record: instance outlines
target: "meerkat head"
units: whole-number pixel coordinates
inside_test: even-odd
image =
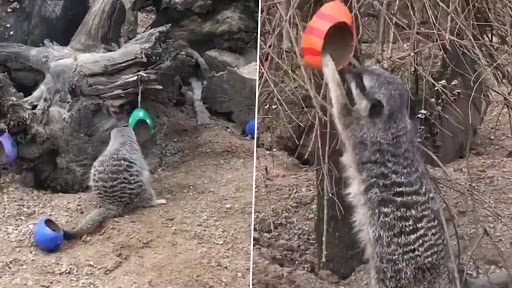
[[[364,134],[387,133],[386,128],[394,126],[399,123],[407,124],[409,120],[408,115],[408,102],[409,92],[404,82],[394,75],[378,67],[373,67],[356,69],[350,68],[344,68],[340,71],[337,70],[333,61],[328,53],[322,55],[323,68],[324,78],[328,84],[329,90],[328,94],[332,103],[333,115],[338,129],[340,133],[349,132],[360,135]]]
[[[131,138],[135,138],[135,134],[132,128],[127,126],[123,126],[121,127],[117,127],[111,130],[111,138],[116,139],[122,139]]]
[[[132,128],[127,126],[122,126],[124,127],[117,127],[113,129],[112,130],[110,134],[110,143],[123,143],[136,141],[136,136]]]

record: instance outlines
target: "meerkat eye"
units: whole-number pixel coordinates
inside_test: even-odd
[[[369,110],[368,117],[371,118],[376,118],[381,116],[383,112],[384,108],[384,107],[383,103],[379,100],[373,100],[371,104]]]

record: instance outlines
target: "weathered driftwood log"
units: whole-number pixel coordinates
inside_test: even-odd
[[[1,95],[0,104],[3,112],[0,116],[0,120],[16,138],[20,150],[16,169],[31,172],[35,187],[63,192],[74,192],[86,189],[88,172],[92,163],[108,141],[108,132],[116,121],[126,121],[130,111],[136,105],[139,88],[142,89],[143,101],[155,102],[165,106],[172,104],[181,87],[174,80],[180,77],[187,79],[194,75],[195,60],[181,52],[184,45],[167,40],[171,25],[162,26],[130,39],[133,35],[134,17],[127,17],[124,24],[121,43],[127,43],[118,49],[105,42],[112,30],[122,28],[112,26],[112,17],[119,3],[114,0],[96,0],[68,46],[63,47],[45,40],[45,46],[36,48],[19,44],[6,43],[0,44],[0,66],[7,67],[8,74],[18,76],[10,78],[15,82],[37,82],[37,75],[44,75],[44,79],[28,97],[22,99],[15,93]],[[114,106],[125,112],[115,116],[105,108]],[[127,11],[126,16],[134,12]]]

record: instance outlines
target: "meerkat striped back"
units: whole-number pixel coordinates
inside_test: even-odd
[[[101,204],[108,205],[124,209],[132,205],[138,198],[147,193],[147,189],[143,180],[143,169],[134,158],[133,152],[126,149],[121,147],[99,157],[94,164],[91,173],[90,185],[92,190],[97,196]]]

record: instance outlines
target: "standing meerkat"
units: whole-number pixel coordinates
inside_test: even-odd
[[[134,131],[129,127],[119,127],[112,130],[110,136],[110,141],[107,148],[92,165],[90,176],[90,186],[93,193],[98,197],[100,207],[89,213],[80,225],[76,228],[72,230],[64,230],[64,238],[68,240],[81,238],[83,235],[91,233],[107,218],[113,218],[122,216],[138,208],[144,208],[156,206],[167,203],[165,199],[157,199],[151,185],[151,175],[147,164],[143,156],[137,141]]]
[[[342,159],[349,185],[346,192],[349,202],[353,205],[355,229],[369,259],[372,285],[379,288],[449,288],[460,287],[453,257],[449,250],[442,216],[434,209],[435,191],[426,173],[426,168],[417,149],[413,125],[408,116],[408,102],[409,92],[405,84],[399,78],[384,70],[376,67],[356,69],[345,68],[340,72],[348,88],[345,95],[343,83],[330,55],[324,53],[322,57],[324,77],[329,87],[328,95],[332,103],[332,113],[336,128],[345,147]]]

